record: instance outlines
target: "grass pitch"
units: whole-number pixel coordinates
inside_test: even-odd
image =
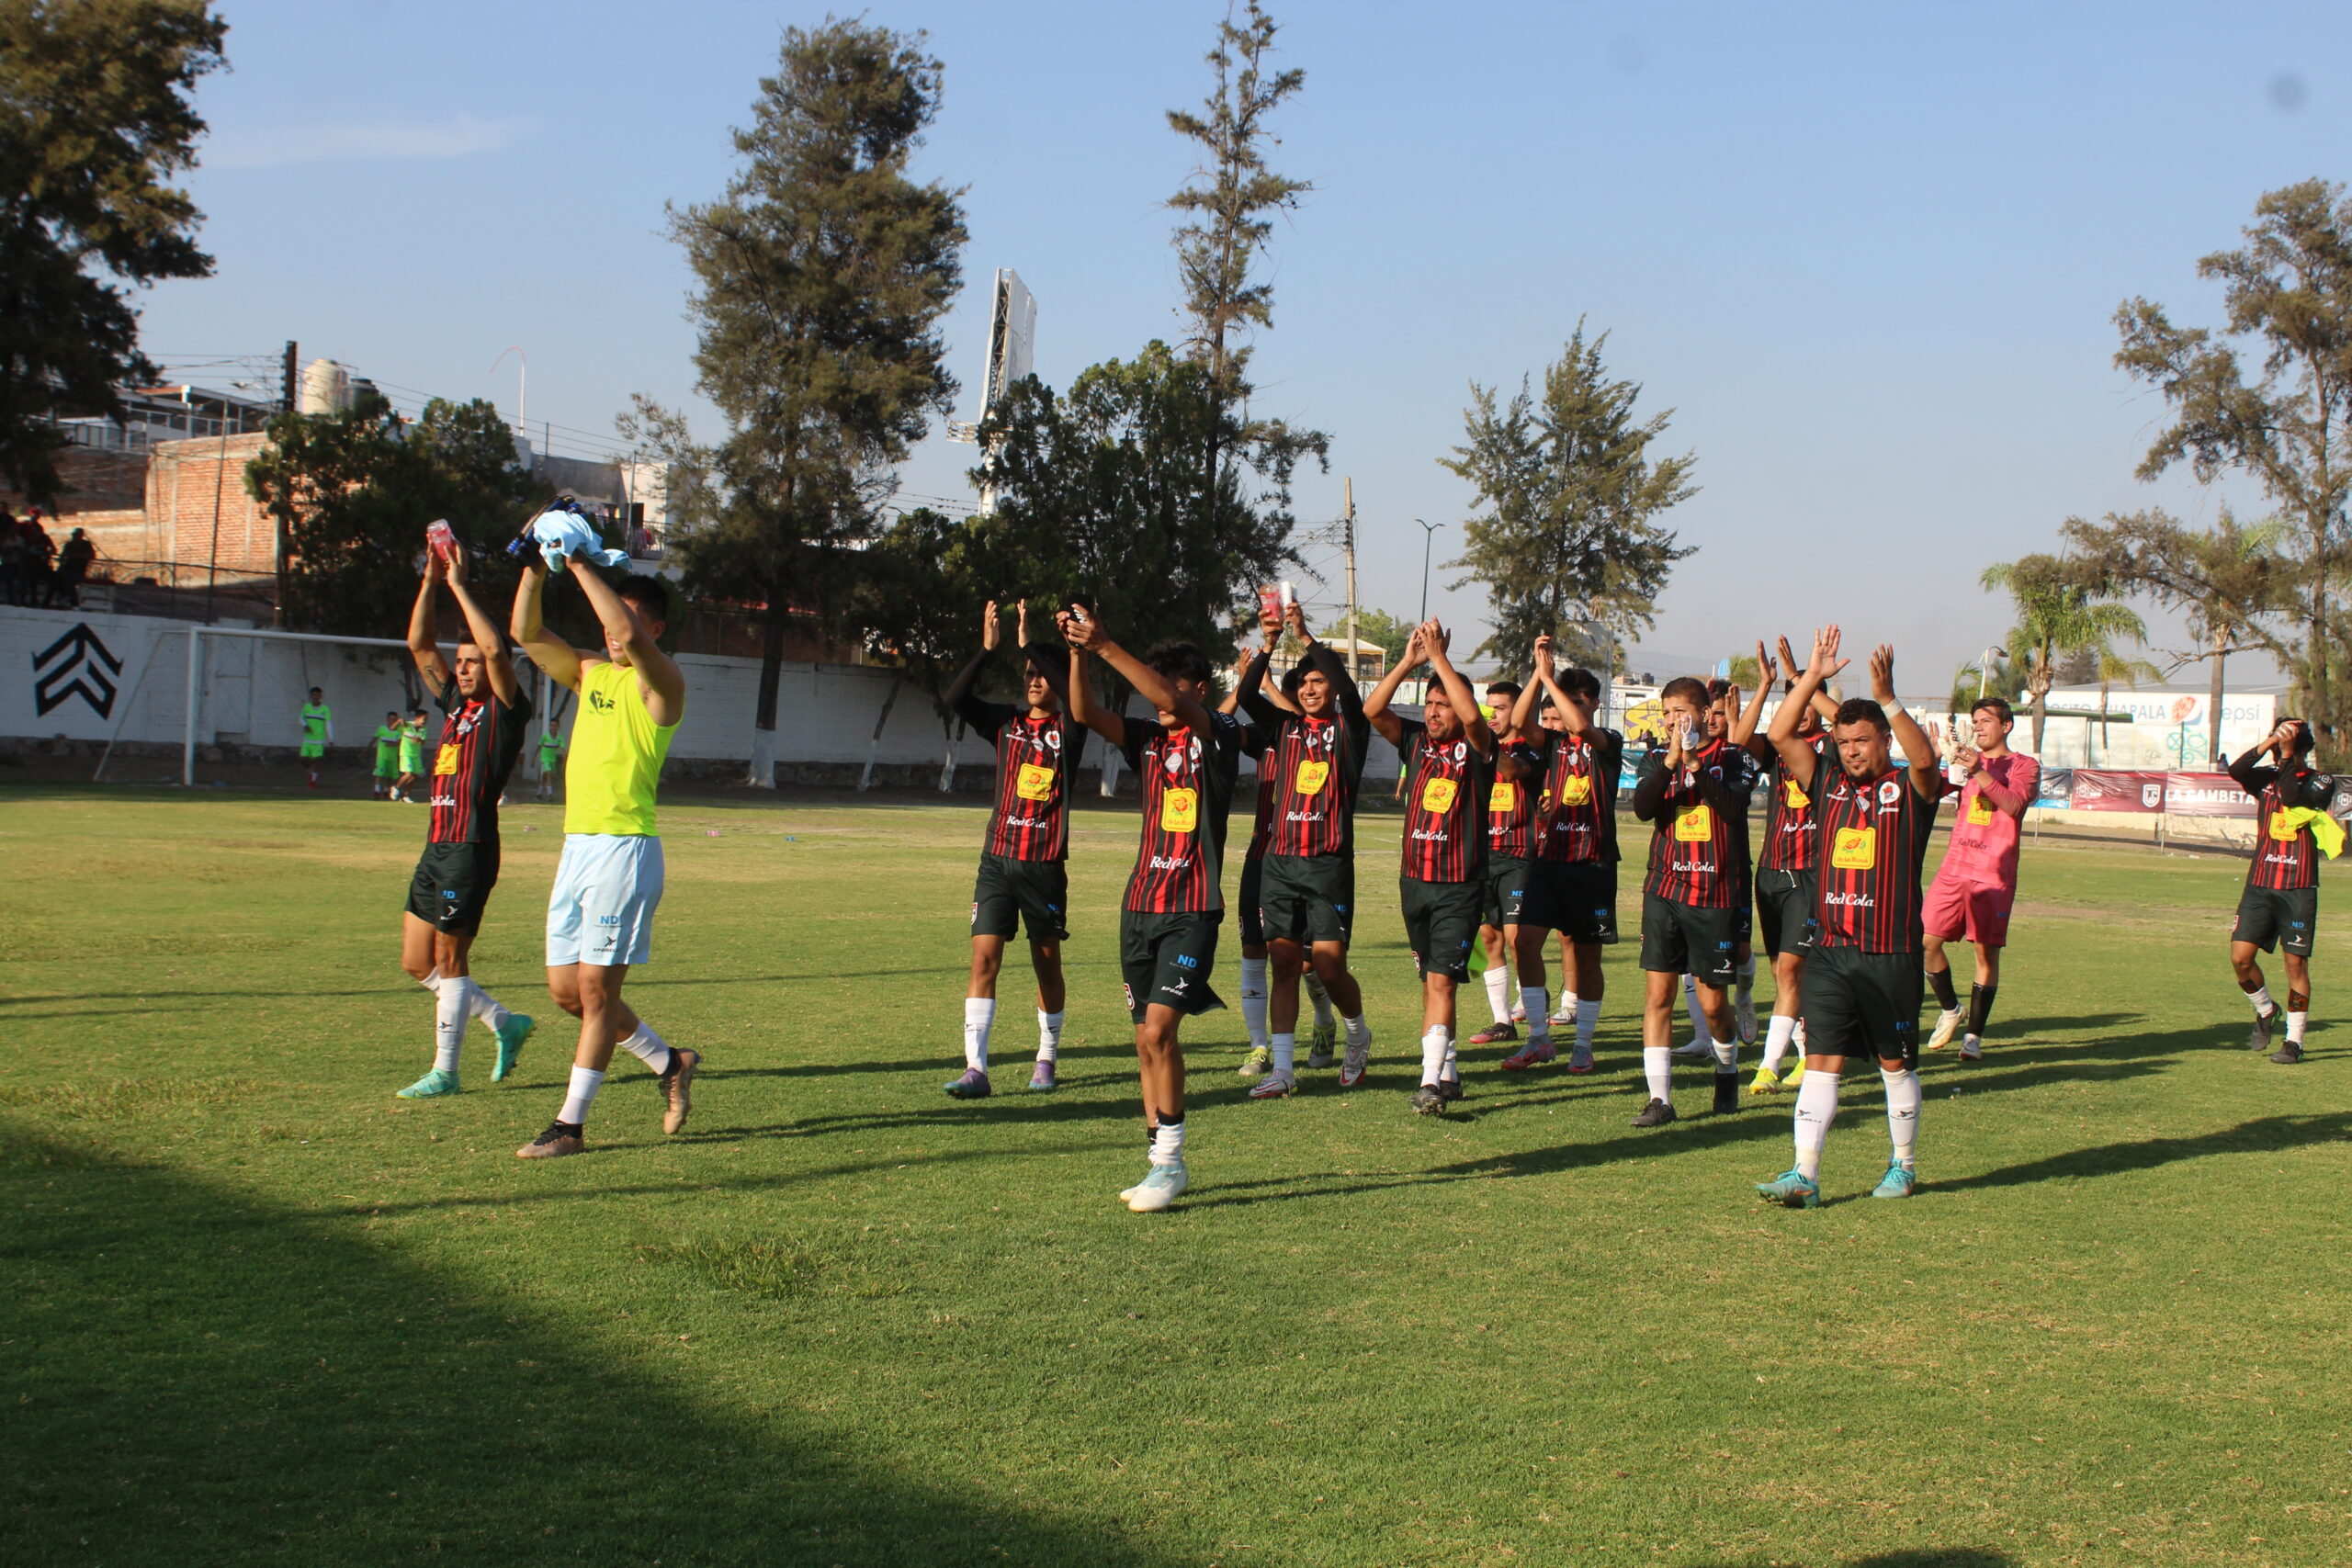
[[[514,1082],[491,1086],[486,1034],[469,1041],[464,1097],[416,1105],[391,1098],[430,1061],[431,1000],[397,971],[397,920],[424,814],[369,801],[12,788],[0,797],[8,896],[0,932],[0,1540],[20,1563],[750,1562],[793,1564],[1757,1564],[2327,1563],[2352,1558],[2352,1357],[2346,1344],[2352,1060],[2323,1022],[2300,1069],[2252,1057],[2222,952],[2243,862],[2032,844],[1988,1063],[1929,1060],[1917,1200],[1868,1201],[1886,1150],[1874,1074],[1847,1094],[1815,1213],[1763,1208],[1748,1187],[1789,1164],[1789,1099],[1711,1119],[1702,1076],[1681,1077],[1682,1123],[1641,1134],[1634,952],[1614,949],[1596,1077],[1495,1072],[1499,1050],[1464,1053],[1470,1099],[1444,1120],[1410,1115],[1419,1010],[1390,897],[1396,820],[1366,820],[1358,967],[1380,1038],[1369,1087],[1343,1095],[1326,1072],[1291,1102],[1244,1102],[1238,1014],[1190,1025],[1193,1192],[1170,1215],[1133,1216],[1112,1198],[1143,1169],[1131,1054],[1114,970],[1114,908],[1134,849],[1132,811],[1079,816],[1064,1089],[1026,1093],[1027,994],[1009,971],[994,1100],[952,1103],[978,808],[706,806],[665,808],[670,891],[633,999],[668,1038],[707,1053],[691,1131],[665,1141],[650,1081],[625,1061],[596,1106],[588,1157],[525,1166],[511,1152],[553,1115],[572,1037],[541,989],[539,919],[560,838],[555,809],[510,807],[505,872],[475,958],[481,982],[542,1022]],[[2331,888],[2316,964],[2321,1019],[2347,1006],[2346,908]]]

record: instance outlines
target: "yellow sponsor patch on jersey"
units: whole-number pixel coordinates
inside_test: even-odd
[[[1876,863],[1877,831],[1873,827],[1838,829],[1832,848],[1831,863],[1835,868],[1844,870],[1866,870],[1873,868]]]
[[[1793,812],[1803,812],[1811,805],[1809,795],[1795,779],[1783,779],[1784,800],[1787,809]]]
[[[1425,784],[1421,802],[1424,808],[1433,814],[1445,814],[1452,810],[1459,792],[1458,782],[1451,778],[1439,777],[1430,779]]]
[[[1490,800],[1490,812],[1498,814],[1514,812],[1520,800],[1516,784],[1510,781],[1498,781],[1491,786]]]
[[[1687,807],[1677,814],[1674,824],[1674,837],[1680,841],[1702,841],[1713,839],[1713,822],[1711,807],[1702,803]]]
[[[1048,800],[1054,797],[1056,783],[1055,770],[1049,767],[1030,763],[1022,763],[1019,768],[1016,782],[1016,793],[1019,798],[1035,801]]]
[[[1589,776],[1580,774],[1566,775],[1561,781],[1559,799],[1562,806],[1576,807],[1586,805],[1591,800],[1592,782]]]
[[[1994,812],[1983,795],[1979,794],[1970,801],[1965,816],[1966,822],[1973,826],[1987,826],[1994,820]]]
[[[434,773],[439,776],[453,775],[458,772],[461,749],[458,744],[446,743],[438,747],[433,770]]]
[[[1322,761],[1306,761],[1299,764],[1295,776],[1295,789],[1298,795],[1309,796],[1319,795],[1324,789],[1329,780],[1331,764]]]
[[[1159,818],[1160,828],[1168,832],[1191,833],[1196,830],[1198,820],[1198,792],[1193,788],[1170,786],[1163,790]]]
[[[2299,837],[2300,829],[2290,819],[2289,813],[2284,809],[2278,809],[2271,814],[2268,825],[2268,836],[2275,840],[2290,841]]]

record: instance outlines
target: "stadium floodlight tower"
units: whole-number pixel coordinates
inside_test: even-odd
[[[952,440],[977,444],[980,425],[1017,382],[1032,373],[1036,309],[1035,299],[1012,268],[998,268],[995,276],[978,420],[969,423],[951,422],[947,430]],[[983,484],[978,511],[983,514],[993,512],[994,487]],[[983,468],[989,466],[989,457],[984,455]]]

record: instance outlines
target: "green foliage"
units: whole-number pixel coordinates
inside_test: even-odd
[[[282,414],[270,422],[268,445],[246,466],[246,488],[276,518],[288,554],[280,617],[291,628],[359,636],[392,636],[404,626],[417,587],[426,524],[444,517],[480,562],[473,581],[485,586],[503,585],[514,576],[503,547],[513,538],[535,493],[533,477],[516,462],[513,434],[492,404],[479,400],[461,405],[435,399],[413,425],[405,424],[380,396],[362,392],[348,411],[328,415]]]
[[[926,507],[904,513],[859,557],[859,574],[848,589],[841,618],[843,628],[875,652],[895,660],[937,701],[950,674],[976,651],[978,607],[990,594],[968,585],[958,553],[966,525]],[[1045,630],[1051,633],[1050,606],[1045,612]]]
[[[1540,404],[1525,383],[1499,408],[1494,389],[1473,384],[1474,405],[1465,413],[1467,442],[1441,464],[1472,484],[1487,512],[1464,523],[1466,551],[1448,567],[1467,570],[1455,589],[1476,581],[1486,584],[1494,632],[1473,656],[1522,662],[1537,637],[1550,633],[1580,657],[1615,657],[1619,639],[1649,626],[1674,563],[1694,553],[1654,519],[1694,493],[1691,454],[1653,459],[1649,448],[1668,426],[1670,409],[1636,423],[1637,383],[1611,378],[1600,356],[1608,333],[1588,342],[1581,321],[1560,359],[1547,368]]]
[[[2042,748],[2048,692],[2059,678],[2062,660],[2076,653],[2092,655],[2085,678],[2095,678],[2100,659],[2112,657],[2111,640],[2124,637],[2143,641],[2147,631],[2143,617],[2117,600],[2123,588],[2095,562],[2036,554],[1988,568],[1982,576],[1983,586],[2010,592],[2018,619],[2007,637],[2011,661],[2023,671],[2031,710],[2031,750],[2038,755]]]
[[[1356,637],[1363,642],[1378,645],[1384,651],[1385,664],[1393,665],[1402,656],[1415,628],[1415,625],[1403,622],[1385,610],[1360,606],[1357,613]],[[1347,630],[1342,615],[1335,618],[1331,626],[1316,629],[1322,633],[1333,636],[1343,636]]]
[[[2253,479],[2278,506],[2286,528],[2278,542],[2275,613],[2289,625],[2281,635],[2260,633],[2253,638],[2276,655],[2294,688],[2293,704],[2314,724],[2324,754],[2340,756],[2352,729],[2351,604],[2344,583],[2352,573],[2352,529],[2347,529],[2346,504],[2352,494],[2352,206],[2342,186],[2313,178],[2267,193],[2258,201],[2244,248],[2208,254],[2198,263],[2199,276],[2222,283],[2226,323],[2220,331],[2176,326],[2160,305],[2135,297],[2118,310],[2120,367],[2163,395],[2174,419],[2154,439],[2138,471],[2149,479],[2185,461],[2202,482],[2233,471]],[[2232,616],[2238,629],[2254,633],[2263,615],[2242,604]]]
[[[164,279],[209,276],[213,264],[192,238],[201,214],[170,178],[195,164],[195,144],[207,128],[189,100],[198,79],[222,66],[226,24],[204,5],[168,0],[0,0],[0,473],[41,504],[54,504],[60,487],[54,457],[63,440],[48,420],[56,413],[121,415],[119,387],[155,373],[137,346],[138,317],[128,289]]]

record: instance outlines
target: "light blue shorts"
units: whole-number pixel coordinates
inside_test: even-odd
[[[577,834],[566,836],[551,892],[547,921],[547,964],[550,967],[584,964],[604,966],[643,964],[650,958],[650,926],[663,890],[664,866],[662,841],[657,836]]]

